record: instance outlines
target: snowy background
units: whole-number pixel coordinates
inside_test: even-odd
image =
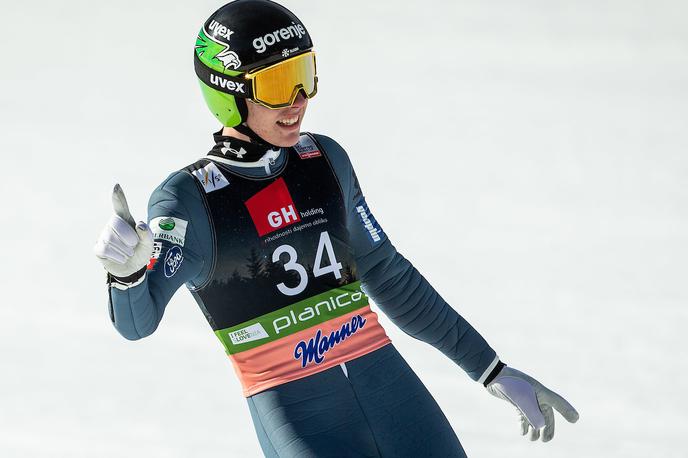
[[[285,1],[307,26],[318,50],[320,91],[309,107],[304,129],[333,136],[348,149],[372,210],[397,247],[486,338],[508,364],[528,372],[569,399],[582,414],[578,424],[567,425],[559,415],[553,443],[531,443],[520,436],[515,410],[488,394],[435,349],[403,335],[383,317],[389,335],[441,404],[470,457],[686,457],[688,350],[683,334],[688,322],[688,18],[688,4],[683,1],[504,1],[347,2]],[[246,405],[224,351],[186,290],[175,295],[156,334],[132,343],[120,338],[108,319],[103,271],[90,250],[110,213],[110,191],[117,180],[125,188],[134,215],[143,219],[149,194],[166,175],[207,152],[216,123],[204,105],[192,70],[191,55],[196,33],[207,16],[222,4],[214,1],[0,1],[0,149],[4,163],[0,220],[4,248],[0,264],[0,451],[1,457],[149,457],[261,456]]]

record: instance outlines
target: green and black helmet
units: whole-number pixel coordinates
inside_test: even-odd
[[[246,74],[294,57],[312,50],[313,46],[311,39],[305,27],[297,17],[286,8],[270,0],[236,0],[225,5],[210,16],[201,29],[196,40],[194,58],[196,71],[204,98],[210,110],[223,126],[234,127],[246,121],[247,114],[246,99],[255,99],[250,82],[244,79]]]

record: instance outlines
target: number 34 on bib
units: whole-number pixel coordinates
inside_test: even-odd
[[[308,275],[304,266],[297,262],[298,254],[293,246],[285,244],[276,248],[272,256],[272,262],[279,262],[282,254],[286,253],[289,259],[284,264],[285,271],[295,271],[299,277],[299,283],[294,287],[289,287],[283,282],[276,285],[279,291],[283,294],[289,296],[295,296],[302,292],[306,289],[308,282]],[[334,250],[330,237],[327,231],[322,231],[320,236],[317,248],[313,270],[314,277],[318,277],[332,273],[337,280],[341,278],[342,263],[336,260],[336,256]],[[322,259],[325,251],[330,261],[330,265],[322,266]]]

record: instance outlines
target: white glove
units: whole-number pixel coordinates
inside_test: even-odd
[[[94,252],[96,256],[102,263],[106,271],[119,279],[130,277],[143,269],[148,263],[153,251],[153,235],[147,224],[141,220],[137,225],[130,213],[125,196],[120,186],[116,184],[113,191],[112,200],[115,213],[106,225],[94,247]]]
[[[505,366],[486,387],[489,392],[495,396],[511,403],[518,409],[521,422],[521,435],[527,435],[532,442],[540,438],[540,431],[542,427],[542,441],[546,442],[552,439],[554,432],[554,420],[553,407],[568,421],[573,424],[579,419],[579,415],[575,408],[562,397],[544,386],[533,378],[515,369]]]

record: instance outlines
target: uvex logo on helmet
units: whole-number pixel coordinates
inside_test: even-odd
[[[228,80],[219,76],[214,74],[210,74],[210,83],[218,87],[229,90],[238,94],[246,94],[245,87],[244,83],[240,83]]]
[[[231,36],[235,32],[215,20],[212,20],[209,25],[208,28],[215,36],[219,35],[221,37],[229,41]]]
[[[265,35],[254,39],[252,44],[258,53],[262,53],[266,51],[268,47],[280,42],[282,40],[287,40],[294,37],[300,38],[307,34],[303,24],[298,24],[292,21],[292,24],[287,27],[281,28]]]

